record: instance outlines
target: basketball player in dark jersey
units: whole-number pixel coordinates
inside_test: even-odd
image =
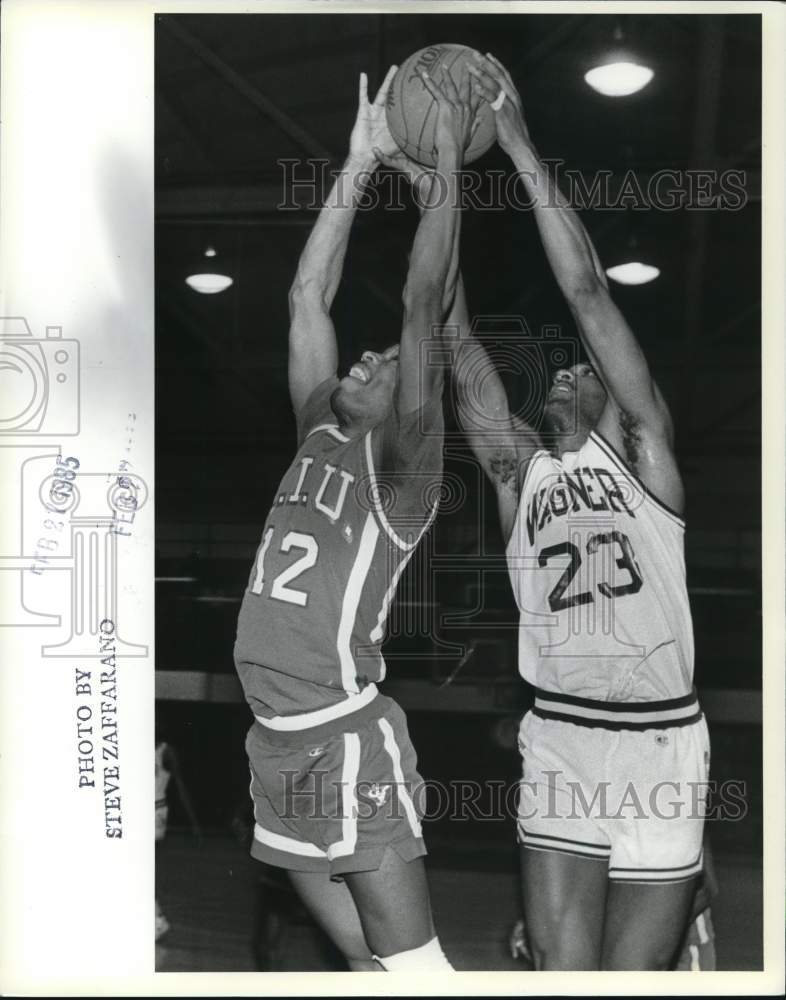
[[[376,690],[386,671],[380,651],[388,609],[401,573],[434,516],[442,469],[442,371],[429,362],[421,344],[441,323],[456,286],[459,231],[457,177],[480,99],[471,97],[468,78],[460,95],[449,77],[441,90],[424,74],[424,84],[438,104],[435,146],[445,186],[433,185],[415,237],[404,294],[404,319],[400,344],[379,353],[367,350],[342,379],[337,376],[337,342],[329,311],[337,289],[355,210],[378,159],[396,149],[385,122],[385,102],[395,66],[370,104],[365,75],[361,76],[359,109],[347,159],[306,244],[290,294],[289,384],[298,427],[298,450],[273,499],[239,614],[234,660],[255,720],[247,739],[255,817],[253,856],[287,870],[304,903],[356,970],[401,969],[451,969],[435,935],[426,882],[416,759],[401,709]]]
[[[530,140],[517,90],[505,68],[492,57],[479,57],[470,70],[478,92],[494,107],[499,144],[510,156],[527,190],[549,262],[574,316],[589,361],[556,372],[545,404],[541,434],[510,414],[504,388],[481,344],[470,337],[461,286],[451,322],[463,327],[464,339],[455,370],[463,423],[477,457],[495,486],[513,590],[520,609],[519,670],[535,688],[535,706],[522,722],[519,741],[523,764],[519,817],[525,913],[536,969],[669,969],[682,938],[702,861],[703,795],[708,775],[709,747],[706,725],[693,688],[693,640],[685,577],[682,513],[685,495],[674,455],[671,417],[635,337],[609,295],[604,272],[586,231],[553,182]]]

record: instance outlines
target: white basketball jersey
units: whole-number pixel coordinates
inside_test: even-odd
[[[579,450],[556,458],[542,449],[530,460],[507,553],[512,586],[520,610],[519,667],[522,677],[540,689],[605,701],[648,701],[681,697],[692,690],[694,652],[692,627],[686,586],[682,519],[652,495],[602,436],[593,431]]]

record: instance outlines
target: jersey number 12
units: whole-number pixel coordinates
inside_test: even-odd
[[[308,592],[289,586],[293,581],[317,562],[319,551],[318,543],[312,535],[294,531],[290,531],[283,537],[279,551],[287,555],[293,549],[301,551],[305,553],[284,569],[273,579],[270,590],[270,598],[305,607],[308,600]],[[262,595],[265,581],[265,558],[274,530],[271,525],[266,531],[258,553],[255,577],[251,587],[251,593]]]

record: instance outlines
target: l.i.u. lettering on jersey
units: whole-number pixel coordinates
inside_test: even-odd
[[[314,497],[314,506],[333,523],[339,519],[346,499],[348,489],[355,481],[355,474],[324,461],[323,466],[323,477]],[[276,505],[280,507],[285,504],[306,505],[313,490],[304,489],[307,479],[315,479],[311,470],[315,460],[314,456],[304,455],[301,459],[297,483],[292,493],[283,492],[278,495]],[[331,482],[337,474],[339,484],[334,504],[329,504]]]
[[[261,595],[265,581],[265,561],[269,545],[275,531],[275,515],[278,508],[306,508],[311,503],[313,511],[323,515],[331,525],[335,525],[343,512],[349,488],[356,480],[355,474],[339,465],[320,460],[316,455],[300,454],[281,484],[282,490],[278,495],[270,513],[257,560],[255,577],[250,592]],[[283,538],[280,551],[286,554],[301,549],[304,553],[273,579],[270,596],[274,599],[306,607],[309,596],[308,591],[292,587],[291,582],[316,564],[319,553],[319,544],[315,533],[289,530]],[[348,522],[343,529],[343,539],[351,544],[355,536],[352,527]],[[292,473],[296,474],[296,483],[291,490],[287,488]]]
[[[416,463],[411,474],[397,478],[392,498],[397,510],[420,511],[416,516],[394,518],[382,495],[390,484],[379,482],[377,466],[382,448],[382,427],[350,440],[335,424],[319,422],[306,436],[276,492],[251,571],[238,622],[236,664],[255,715],[268,717],[321,709],[346,697],[359,695],[385,677],[385,664],[381,652],[388,612],[401,575],[436,511],[420,502],[424,484]],[[426,468],[434,468],[435,456],[428,438],[423,446]]]

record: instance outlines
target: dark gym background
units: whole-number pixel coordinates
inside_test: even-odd
[[[272,494],[294,451],[294,425],[287,392],[287,292],[316,211],[277,209],[285,194],[280,159],[344,159],[355,114],[358,73],[367,70],[373,93],[390,65],[431,42],[456,41],[499,56],[519,85],[531,134],[541,154],[590,179],[597,171],[610,170],[617,185],[631,169],[644,186],[657,170],[744,170],[745,204],[738,210],[590,210],[581,214],[605,264],[615,263],[632,243],[662,271],[656,282],[636,287],[611,286],[615,299],[639,338],[676,421],[678,455],[687,490],[687,567],[696,643],[696,680],[712,731],[712,779],[744,781],[747,813],[740,821],[709,824],[722,878],[718,911],[720,968],[761,968],[761,745],[760,262],[761,27],[758,15],[377,15],[160,15],[156,28],[156,566],[157,728],[177,749],[206,839],[198,850],[177,831],[184,818],[174,800],[167,854],[170,932],[159,968],[252,968],[248,894],[257,874],[229,829],[249,786],[243,739],[251,717],[235,682],[232,653],[238,607]],[[492,498],[457,443],[446,466],[467,484],[467,501],[443,515],[399,588],[385,689],[405,706],[424,777],[440,781],[516,779],[515,722],[529,702],[517,673],[515,619]],[[547,323],[574,332],[528,212],[465,212],[461,259],[472,313],[522,315],[534,332]],[[400,299],[416,211],[358,213],[334,314],[343,361],[399,339]],[[436,821],[426,828],[435,877],[445,885],[476,872],[481,902],[503,885],[511,916],[515,909],[514,821],[500,813],[490,820]],[[582,74],[620,42],[656,72],[649,86],[628,98],[607,99],[587,87]],[[462,967],[515,968],[504,955],[507,913],[504,905],[484,922],[488,951]],[[449,554],[467,557],[435,574],[433,619],[417,610],[424,569]],[[231,275],[234,285],[218,295],[197,295],[183,279],[206,269]],[[510,161],[495,146],[475,167],[510,172]],[[472,639],[476,652],[457,670],[461,649]],[[209,939],[200,943],[205,919],[215,922]]]

